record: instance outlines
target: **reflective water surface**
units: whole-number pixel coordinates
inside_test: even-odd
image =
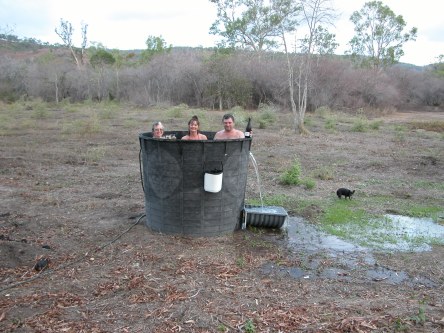
[[[338,237],[327,234],[314,226],[297,217],[290,217],[285,227],[288,233],[288,239],[289,245],[293,245],[308,250],[318,250],[323,249],[333,251],[365,251],[367,252],[372,250],[396,252],[402,251],[415,252],[431,250],[432,243],[444,240],[444,226],[434,222],[432,219],[411,217],[386,214],[378,229],[368,229],[368,234],[372,233],[389,236],[384,242],[384,237],[378,237],[378,242],[365,239],[367,246],[363,247],[354,243],[362,243],[360,239],[356,239],[356,242],[342,240]]]
[[[288,217],[286,223],[282,228],[288,248],[294,255],[300,259],[300,264],[293,267],[281,266],[271,263],[262,267],[263,273],[271,273],[288,276],[295,279],[316,279],[323,278],[350,281],[360,280],[393,284],[400,284],[419,285],[434,288],[440,284],[428,278],[420,276],[409,276],[406,272],[393,270],[379,265],[373,254],[376,251],[398,252],[413,251],[426,251],[431,249],[431,245],[426,242],[435,237],[444,237],[444,226],[438,224],[429,219],[418,219],[393,215],[385,215],[387,227],[377,231],[386,233],[391,232],[399,238],[399,242],[395,243],[379,244],[377,248],[360,246],[325,233],[314,225],[309,223],[300,217]]]

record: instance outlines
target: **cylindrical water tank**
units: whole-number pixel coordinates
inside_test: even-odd
[[[227,234],[239,228],[241,224],[241,217],[244,204],[251,139],[213,140],[215,132],[203,132],[210,140],[202,140],[158,139],[152,138],[151,133],[139,133],[141,152],[141,163],[142,177],[145,200],[146,224],[151,230],[163,233],[196,236],[217,236]],[[222,170],[222,185],[220,191],[216,192],[205,191],[204,180],[205,173],[218,175]],[[179,138],[185,133],[171,132],[165,132],[166,136],[174,134]]]

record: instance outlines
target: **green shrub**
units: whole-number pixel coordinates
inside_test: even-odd
[[[84,155],[84,159],[87,164],[96,163],[103,159],[106,153],[106,149],[107,148],[99,146],[101,147],[96,147],[88,148]]]
[[[395,141],[401,142],[405,141],[405,134],[407,130],[407,129],[405,126],[401,125],[395,125],[394,129],[395,131]]]
[[[232,107],[229,111],[232,115],[237,115],[239,118],[243,113],[244,115],[245,111],[243,107],[237,105],[237,106]]]
[[[245,332],[248,333],[255,333],[256,331],[253,321],[250,319],[248,319],[244,325]]]
[[[334,131],[336,130],[337,120],[335,116],[327,116],[325,119],[325,126],[324,124],[325,129],[329,130]]]
[[[316,185],[316,183],[314,179],[310,178],[304,178],[301,182],[306,188],[306,189],[310,190],[314,188]]]
[[[189,109],[188,105],[182,103],[168,110],[167,113],[168,117],[175,118],[181,118],[185,116],[184,113]]]
[[[380,126],[384,123],[383,122],[382,120],[378,120],[371,122],[369,125],[370,129],[375,130],[379,130]]]
[[[281,177],[281,183],[285,185],[299,185],[301,182],[300,178],[301,174],[301,166],[299,160],[295,157],[293,164],[289,170],[285,171],[283,175]]]
[[[8,116],[5,114],[0,114],[0,128],[4,129],[8,128],[10,123],[12,123],[13,118]]]
[[[331,167],[327,166],[323,166],[316,169],[312,172],[312,176],[316,178],[318,178],[322,180],[330,180],[334,179],[334,171]]]
[[[49,117],[49,113],[48,110],[42,107],[38,107],[34,109],[33,108],[32,114],[32,118],[37,119],[44,119]]]
[[[304,125],[307,126],[312,126],[313,124],[313,119],[310,117],[304,117]]]
[[[100,122],[97,116],[94,114],[89,117],[90,118],[84,119],[78,119],[73,122],[69,123],[64,123],[61,130],[63,134],[73,134],[82,135],[89,134],[98,133],[102,130]]]
[[[265,129],[267,126],[267,122],[260,119],[259,120],[259,129]]]
[[[314,113],[318,116],[322,118],[327,118],[325,117],[330,116],[331,112],[330,108],[327,106],[322,106],[318,108],[317,108]]]
[[[105,106],[100,110],[98,114],[101,119],[111,119],[115,118],[118,112],[118,109],[114,107],[111,106],[111,107],[107,105],[108,106]]]
[[[168,117],[173,118],[182,118],[183,114],[183,110],[178,108],[171,108],[173,109],[169,109],[167,112]]]
[[[35,119],[43,119],[48,117],[49,113],[47,105],[41,98],[36,98],[29,101],[24,102],[25,111],[26,110],[31,110],[32,112],[31,117]]]
[[[355,119],[352,126],[351,131],[356,132],[366,132],[368,127],[368,124],[367,119],[366,119],[362,117],[359,117]]]
[[[277,110],[275,106],[271,104],[267,104],[261,103],[258,108],[259,114],[258,113],[259,119],[258,118],[259,123],[259,127],[260,129],[264,129],[270,125],[273,125],[276,121],[277,115]]]

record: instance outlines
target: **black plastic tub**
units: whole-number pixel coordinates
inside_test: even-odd
[[[273,228],[277,229],[282,227],[284,224],[288,215],[287,211],[283,207],[275,206],[261,206],[245,205],[243,216],[244,220],[243,222],[244,226],[249,226],[247,225],[258,227]]]
[[[212,140],[216,132],[203,132],[210,140],[185,141],[179,140],[186,132],[167,131],[166,136],[175,135],[177,139],[152,139],[151,132],[139,134],[141,153],[141,173],[145,199],[146,224],[151,230],[163,233],[196,236],[216,236],[230,233],[241,227],[241,217],[244,203],[251,139],[219,140]],[[204,184],[204,174],[214,172],[222,169],[222,185],[220,190],[216,193],[205,191]]]

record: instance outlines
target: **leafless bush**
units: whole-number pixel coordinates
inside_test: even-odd
[[[105,101],[114,100],[127,102],[142,106],[186,104],[190,106],[219,109],[229,109],[236,106],[256,110],[261,103],[272,103],[282,110],[289,109],[288,74],[284,54],[266,53],[259,56],[255,53],[238,51],[226,53],[211,49],[174,48],[172,52],[155,56],[147,63],[142,64],[132,57],[120,67],[105,65],[99,68],[86,65],[80,70],[74,65],[67,52],[57,49],[24,56],[5,56],[0,58],[0,98],[6,101],[13,101],[23,96],[40,97],[45,101],[57,101],[67,100],[74,102],[89,100]],[[435,76],[428,70],[398,66],[379,72],[371,70],[354,68],[348,60],[338,57],[322,57],[317,60],[312,69],[313,73],[309,86],[308,111],[313,111],[322,106],[327,106],[333,110],[356,110],[360,108],[383,110],[408,106],[417,107],[444,107],[444,88],[443,79]]]
[[[406,105],[411,105],[416,107],[425,106],[429,106],[440,107],[444,106],[444,88],[443,79],[434,76],[430,71],[424,70],[420,71],[397,67],[388,72],[395,78],[394,85],[402,95],[402,102]]]

